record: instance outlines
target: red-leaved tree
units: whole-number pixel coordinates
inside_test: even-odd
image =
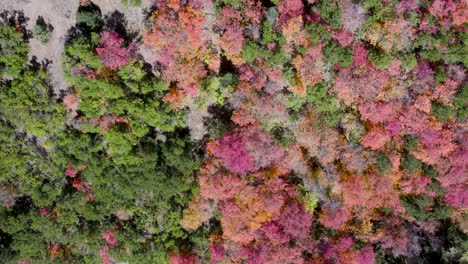
[[[130,59],[134,57],[136,47],[131,44],[125,48],[123,45],[124,41],[116,32],[112,31],[102,31],[100,41],[100,47],[96,48],[96,51],[102,63],[106,66],[114,70],[119,68],[123,66],[128,63]]]

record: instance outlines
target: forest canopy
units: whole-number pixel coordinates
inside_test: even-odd
[[[163,264],[278,263],[468,263],[468,160],[467,119],[468,89],[466,80],[468,8],[466,1],[452,0],[308,0],[241,1],[237,0],[190,0],[120,1],[119,8],[141,12],[140,28],[136,30],[122,13],[105,14],[98,5],[100,1],[79,0],[73,27],[60,37],[56,26],[46,18],[27,18],[21,10],[0,10],[0,202],[0,262],[24,264],[45,263],[159,263]],[[59,60],[38,59],[34,54],[37,41],[47,49],[62,37],[64,41]],[[57,87],[52,66],[59,64],[66,88]]]

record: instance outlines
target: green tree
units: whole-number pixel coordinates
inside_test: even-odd
[[[36,24],[33,29],[33,33],[36,39],[37,38],[42,44],[46,44],[49,40],[52,34],[53,28],[51,24],[47,24],[41,16],[39,16],[37,20]]]
[[[27,58],[29,50],[29,45],[25,41],[23,34],[21,32],[17,32],[14,28],[0,23],[0,78],[14,78],[19,76],[20,72],[26,68],[27,64]]]

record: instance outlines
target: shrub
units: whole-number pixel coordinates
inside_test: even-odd
[[[141,6],[142,2],[142,0],[121,0],[121,2],[124,6],[137,7]]]
[[[377,157],[377,168],[380,174],[385,174],[389,173],[392,166],[391,162],[384,154],[380,152]]]
[[[39,16],[37,20],[36,24],[33,29],[33,33],[37,40],[38,39],[42,44],[46,44],[49,40],[52,34],[53,28],[51,24],[47,24],[41,16]]]
[[[99,29],[102,25],[103,24],[103,20],[100,12],[94,9],[86,8],[80,8],[77,13],[76,16],[76,24],[79,26],[92,31]]]

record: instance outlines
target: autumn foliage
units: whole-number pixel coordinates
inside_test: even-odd
[[[135,45],[131,44],[126,47],[122,46],[124,41],[116,32],[112,31],[102,31],[100,34],[100,40],[99,42],[101,47],[96,48],[96,51],[102,63],[106,66],[114,70],[126,64],[134,55],[136,47]]]
[[[468,172],[466,46],[467,1],[449,0],[356,1],[348,0],[254,0],[156,0],[148,10],[141,36],[136,37],[108,22],[94,28],[81,28],[66,44],[63,58],[64,74],[71,87],[57,95],[46,81],[38,81],[25,64],[2,79],[0,93],[0,143],[5,151],[0,156],[0,217],[7,219],[4,227],[0,225],[0,239],[8,236],[9,249],[0,255],[12,254],[16,262],[32,263],[36,255],[71,263],[99,260],[104,263],[169,263],[174,264],[219,263],[318,263],[322,264],[421,263],[463,263],[467,261]],[[0,72],[9,72],[8,64],[16,54],[0,52]],[[43,244],[37,252],[17,246],[23,241],[33,238]],[[0,29],[0,34],[21,42],[20,31]],[[73,240],[63,233],[73,233]]]

